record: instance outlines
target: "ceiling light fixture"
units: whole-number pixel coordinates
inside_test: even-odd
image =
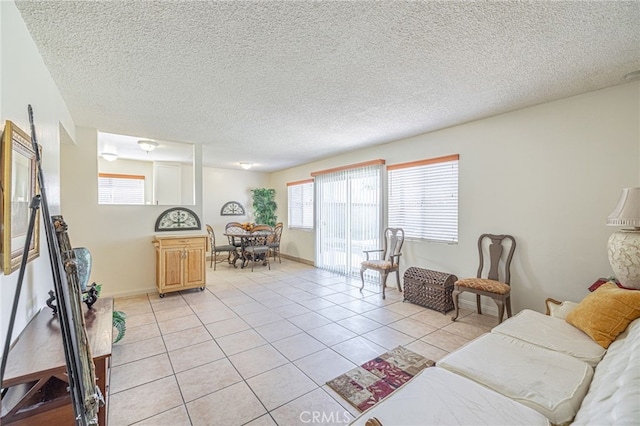
[[[110,162],[115,161],[118,157],[118,155],[114,153],[106,152],[102,153],[99,155],[105,160]]]
[[[638,79],[640,78],[640,70],[638,70],[631,72],[627,73],[624,77],[625,80],[629,81],[633,80]]]
[[[246,170],[250,169],[253,165],[252,163],[246,162],[239,162],[240,166],[245,170]]]
[[[159,144],[156,142],[149,140],[139,140],[138,143],[141,149],[142,149],[148,153],[154,150]]]

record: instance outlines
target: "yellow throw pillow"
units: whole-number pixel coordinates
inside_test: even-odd
[[[630,322],[640,317],[640,291],[618,288],[614,283],[610,282],[601,286],[582,300],[575,309],[567,315],[566,321],[590,336],[594,341],[606,349],[617,337],[621,333],[626,329]]]

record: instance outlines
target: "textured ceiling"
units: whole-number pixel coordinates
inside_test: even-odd
[[[77,125],[146,138],[203,144],[204,165],[236,169],[240,161],[254,162],[258,171],[274,171],[359,148],[382,143],[625,82],[624,75],[640,68],[640,1],[475,2],[307,1],[301,2],[229,1],[16,1],[18,7]]]

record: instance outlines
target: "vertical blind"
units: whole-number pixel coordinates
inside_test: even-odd
[[[404,229],[407,238],[412,238],[446,242],[458,242],[458,170],[459,154],[414,162],[388,166],[388,222],[390,227],[399,227]]]
[[[382,210],[381,203],[381,172],[383,163],[377,161],[373,164],[352,168],[337,169],[328,173],[315,174],[316,200],[316,267],[346,275],[359,276],[360,264],[364,259],[363,250],[379,248]]]
[[[288,228],[313,229],[314,190],[313,179],[309,180],[287,183],[288,189]]]
[[[145,177],[142,175],[130,175],[116,174],[100,173],[98,179],[98,204],[144,204],[144,195]]]

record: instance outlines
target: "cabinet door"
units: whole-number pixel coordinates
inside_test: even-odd
[[[187,254],[185,268],[185,279],[184,286],[190,287],[204,285],[205,281],[205,268],[206,244],[202,244],[197,246],[191,246],[186,248]]]
[[[170,247],[168,248],[163,248],[161,252],[163,269],[161,272],[161,290],[174,288],[183,286],[184,266],[183,268],[184,263],[185,249],[182,247]]]

